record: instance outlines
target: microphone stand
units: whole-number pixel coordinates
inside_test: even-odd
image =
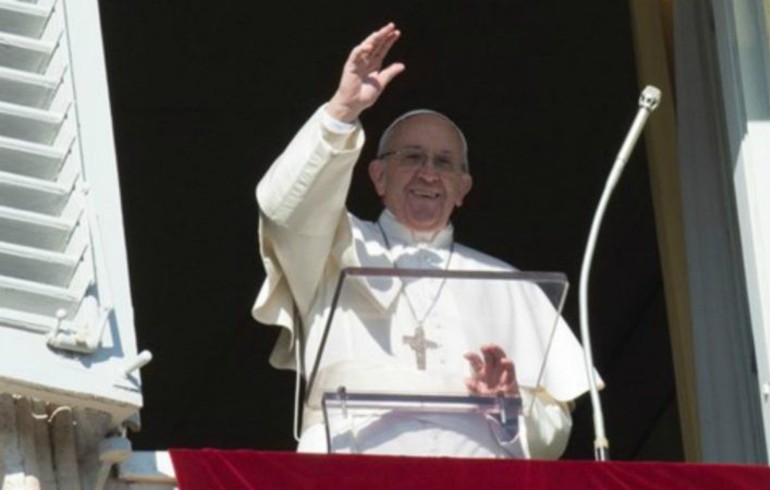
[[[594,436],[595,434],[594,447],[596,461],[607,461],[609,457],[609,442],[605,433],[604,418],[594,372],[589,326],[587,292],[591,265],[598,234],[600,227],[608,202],[635,145],[651,112],[657,107],[660,101],[661,93],[657,87],[647,86],[642,92],[639,99],[639,110],[626,137],[612,168],[593,219],[582,263],[579,290],[580,328],[582,341],[584,349],[584,358],[593,412]]]

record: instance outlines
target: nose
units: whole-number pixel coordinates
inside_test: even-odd
[[[431,182],[439,180],[439,174],[437,169],[433,158],[426,158],[422,163],[418,169],[418,177],[423,180],[427,182]]]

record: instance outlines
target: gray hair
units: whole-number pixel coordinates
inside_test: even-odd
[[[407,112],[396,118],[383,132],[378,145],[377,156],[381,155],[386,152],[393,130],[402,122],[411,117],[421,115],[434,115],[448,122],[456,131],[461,141],[462,159],[461,166],[464,172],[469,172],[468,151],[468,146],[467,141],[461,129],[447,116],[437,111],[429,109],[416,109]]]

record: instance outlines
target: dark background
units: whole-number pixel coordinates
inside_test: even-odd
[[[334,92],[343,62],[352,46],[387,21],[395,21],[404,33],[389,59],[405,62],[407,69],[362,120],[369,136],[363,159],[371,159],[379,132],[397,115],[414,107],[430,107],[450,115],[467,133],[475,188],[454,220],[459,241],[499,257],[525,270],[566,271],[573,285],[564,316],[577,329],[577,288],[581,258],[593,212],[613,161],[637,108],[638,91],[628,6],[619,0],[516,0],[477,2],[398,0],[386,2],[281,2],[101,0],[100,5],[118,157],[138,340],[156,358],[143,372],[145,407],[142,412],[142,431],[132,436],[135,448],[212,447],[292,450],[293,373],[275,371],[266,362],[277,332],[251,320],[250,309],[264,275],[258,256],[255,184],[306,118]],[[614,459],[682,459],[671,358],[644,148],[640,143],[615,194],[603,228],[592,275],[591,316],[596,365],[608,385],[602,394]],[[578,401],[572,439],[565,458],[591,458],[593,435],[587,396]],[[348,207],[364,218],[376,218],[380,208],[362,166],[357,167]]]

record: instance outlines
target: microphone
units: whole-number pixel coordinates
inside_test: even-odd
[[[639,97],[639,109],[614,163],[594,215],[582,263],[579,290],[580,328],[583,346],[585,367],[589,383],[589,389],[593,412],[595,460],[600,461],[607,461],[609,457],[609,442],[605,433],[604,418],[594,373],[588,316],[588,307],[587,294],[590,270],[600,226],[610,197],[651,112],[655,110],[659,104],[662,92],[654,86],[646,86]]]

